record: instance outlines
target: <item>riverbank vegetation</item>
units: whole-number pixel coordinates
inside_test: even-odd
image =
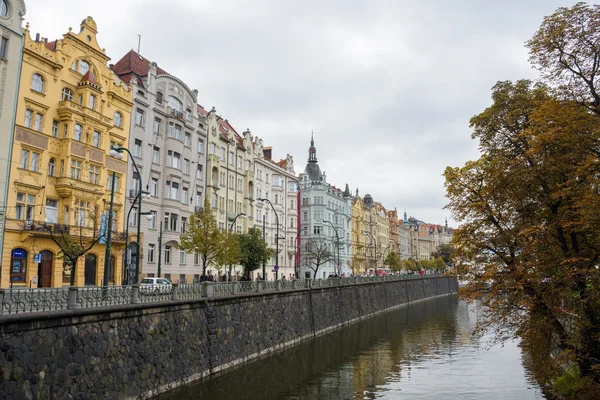
[[[600,6],[579,3],[569,8],[561,8],[544,19],[539,29],[527,43],[532,65],[540,71],[540,80],[499,81],[492,89],[492,105],[471,119],[472,138],[479,141],[480,158],[459,167],[448,167],[445,172],[448,206],[461,226],[454,233],[454,261],[459,278],[471,282],[460,292],[463,299],[481,299],[484,283],[491,286],[483,300],[490,316],[479,328],[497,327],[499,340],[518,335],[530,355],[537,379],[557,394],[571,398],[600,398],[600,35]]]

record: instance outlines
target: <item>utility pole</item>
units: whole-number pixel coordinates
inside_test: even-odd
[[[158,267],[157,274],[159,278],[161,277],[161,273],[162,249],[162,242],[163,226],[163,222],[161,219],[160,224],[159,238],[158,249]]]
[[[266,215],[263,214],[263,241],[267,242],[266,241]],[[263,265],[262,269],[263,273],[262,280],[265,280],[266,276],[266,261],[263,257]]]

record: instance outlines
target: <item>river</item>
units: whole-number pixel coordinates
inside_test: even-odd
[[[478,317],[478,306],[459,301],[454,294],[420,302],[374,317],[225,373],[193,383],[156,398],[162,400],[266,400],[285,399],[289,400],[312,399],[335,400],[364,399],[514,399],[523,400],[544,398],[541,391],[524,366],[521,352],[516,342],[509,342],[502,345],[491,345],[491,336],[473,337],[472,332]]]

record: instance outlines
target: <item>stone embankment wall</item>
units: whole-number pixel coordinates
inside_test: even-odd
[[[324,333],[346,324],[416,301],[457,291],[457,283],[452,277],[441,277],[306,289],[277,293],[254,293],[232,297],[174,301],[13,315],[0,317],[0,399],[124,399],[145,398]]]

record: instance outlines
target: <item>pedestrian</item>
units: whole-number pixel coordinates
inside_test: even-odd
[[[225,274],[223,274],[222,279],[223,282],[227,281],[227,275]]]
[[[284,274],[282,277],[283,282],[284,281],[286,280],[286,276]]]
[[[211,273],[208,278],[209,281],[214,281],[214,277]]]

